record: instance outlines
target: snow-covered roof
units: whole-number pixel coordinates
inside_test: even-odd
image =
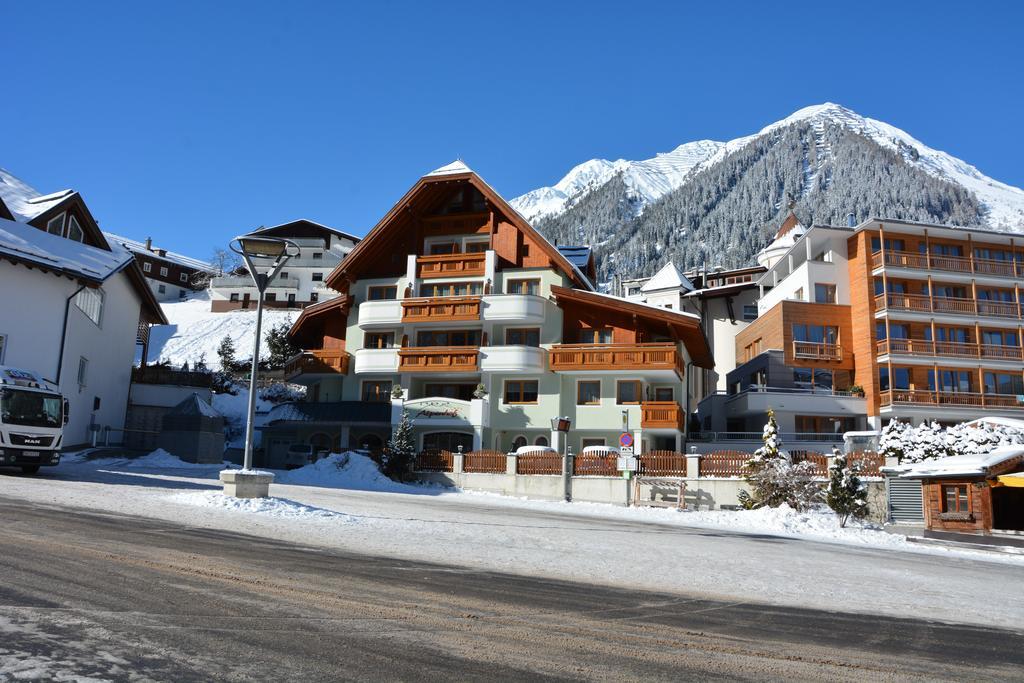
[[[958,455],[915,463],[905,470],[899,477],[916,479],[927,478],[936,478],[956,476],[972,476],[985,475],[993,467],[1017,458],[1024,458],[1024,445],[1007,445],[997,447],[985,454]]]
[[[473,171],[460,159],[454,161],[430,172],[424,177],[469,173]]]
[[[998,416],[987,416],[967,422],[966,424],[972,426],[997,426],[1008,427],[1024,431],[1024,420]]]
[[[648,292],[672,289],[690,291],[694,290],[694,285],[673,263],[669,262],[664,266],[640,288],[642,292]]]
[[[690,318],[700,321],[701,317],[697,314],[684,311],[670,309],[657,305],[600,292],[594,291],[590,292],[586,292],[586,295],[600,297],[606,299],[612,302],[621,302],[636,306],[641,306],[663,313]]]
[[[218,411],[208,402],[199,396],[197,393],[193,392],[190,396],[175,406],[169,413],[173,415],[195,415],[212,418],[222,417],[222,414]]]
[[[588,246],[557,246],[558,251],[573,265],[580,269],[586,268],[589,262],[592,249]]]
[[[0,167],[0,198],[18,222],[26,222],[45,212],[75,192],[70,189],[63,190],[47,195],[43,195],[34,188],[4,169]]]
[[[210,272],[216,270],[209,263],[170,251],[164,251],[163,255],[154,250],[146,248],[145,243],[108,232],[103,232],[109,242],[116,242],[122,245],[131,252],[175,263],[193,269]]]
[[[86,244],[54,235],[24,223],[0,219],[0,252],[23,261],[28,261],[46,268],[98,283],[103,281],[132,262],[133,256],[128,250],[116,244],[111,244],[111,252]]]

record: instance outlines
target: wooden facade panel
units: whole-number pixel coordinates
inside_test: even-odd
[[[926,524],[929,529],[954,532],[974,532],[988,530],[993,527],[991,490],[989,486],[977,487],[972,480],[950,480],[930,480],[923,482],[923,490]],[[942,487],[953,485],[967,485],[970,520],[943,518],[943,502]]]
[[[867,414],[872,417],[878,415],[880,406],[877,365],[875,352],[874,281],[871,271],[871,238],[873,234],[867,231],[862,231],[849,238],[847,245],[848,251],[848,267],[850,298],[850,325],[852,341],[852,359],[854,363],[853,382],[861,386],[865,391]]]
[[[853,335],[850,306],[835,304],[823,304],[794,301],[782,301],[737,334],[735,342],[737,362],[742,363],[750,360],[761,352],[773,350],[783,350],[786,364],[793,367],[826,367],[854,370]],[[838,349],[821,349],[821,355],[814,358],[798,357],[794,351],[793,325],[799,324],[832,326],[838,328]]]

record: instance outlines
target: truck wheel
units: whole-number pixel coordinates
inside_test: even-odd
[[[39,472],[40,466],[38,465],[22,465],[21,467],[22,473],[27,474],[34,474]]]

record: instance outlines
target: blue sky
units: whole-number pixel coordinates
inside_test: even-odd
[[[483,2],[202,2],[4,2],[4,104],[0,108],[0,164],[45,192],[72,186],[82,192],[102,227],[200,257],[245,230],[303,216],[363,235],[423,173],[461,156],[507,198],[556,181],[575,164],[593,157],[641,159],[697,138],[729,139],[755,131],[805,105],[831,100],[904,129],[925,143],[963,158],[998,180],[1024,186],[1024,138],[1021,134],[1024,3],[826,2],[799,3]]]

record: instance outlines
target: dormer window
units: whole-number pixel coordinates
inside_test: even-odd
[[[77,220],[74,216],[70,216],[68,224],[67,237],[72,240],[79,242],[84,241],[84,232]]]
[[[66,214],[63,213],[49,220],[47,224],[47,232],[54,235],[63,236],[64,232],[63,230],[65,215]]]

